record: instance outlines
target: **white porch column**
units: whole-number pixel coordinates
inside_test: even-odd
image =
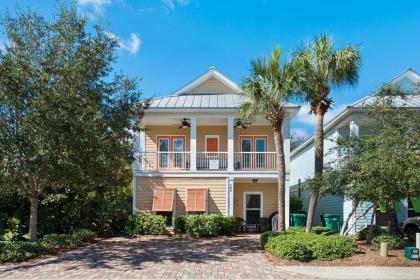
[[[133,176],[132,181],[132,193],[133,197],[132,204],[132,213],[134,216],[137,212],[136,203],[137,203],[136,192],[137,194],[136,178],[137,177]]]
[[[233,216],[234,200],[234,180],[232,177],[228,177],[227,179],[226,177],[226,212],[227,216]]]
[[[143,153],[147,152],[145,150],[145,130],[144,128],[140,130],[139,135],[139,149],[140,157],[145,157],[145,154]],[[141,161],[141,170],[145,170],[145,161],[143,158]]]
[[[227,118],[227,141],[228,141],[227,145],[228,155],[227,157],[228,161],[228,165],[227,170],[230,171],[234,171],[234,118],[233,116]]]
[[[290,188],[289,179],[287,179],[285,183],[285,224],[286,230],[290,225]],[[287,177],[289,177],[288,175]]]
[[[192,171],[196,171],[196,154],[197,150],[196,149],[197,129],[197,119],[194,117],[193,116],[190,120],[190,125],[191,123],[190,130],[190,170]]]

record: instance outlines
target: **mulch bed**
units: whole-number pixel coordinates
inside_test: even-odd
[[[267,252],[265,252],[265,256],[271,261],[279,265],[300,266],[381,266],[404,267],[420,267],[420,260],[409,260],[404,257],[404,250],[389,250],[389,257],[381,257],[378,251],[373,250],[371,246],[368,245],[363,242],[358,242],[359,249],[357,253],[353,256],[348,258],[331,261],[327,261],[313,260],[305,262],[296,260],[284,260],[273,256]]]

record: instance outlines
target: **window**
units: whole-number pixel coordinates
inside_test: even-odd
[[[158,164],[159,168],[186,168],[185,149],[185,136],[158,136]]]

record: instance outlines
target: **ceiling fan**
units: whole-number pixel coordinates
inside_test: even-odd
[[[179,129],[184,128],[190,128],[191,125],[190,124],[185,117],[184,120],[183,118],[179,127],[178,127]]]
[[[240,128],[245,129],[252,123],[245,123],[243,122],[239,119],[237,119],[235,123],[234,128]]]

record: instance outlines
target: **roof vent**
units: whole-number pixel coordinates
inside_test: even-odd
[[[209,70],[210,69],[211,70],[215,70],[217,68],[214,66],[210,66]]]

